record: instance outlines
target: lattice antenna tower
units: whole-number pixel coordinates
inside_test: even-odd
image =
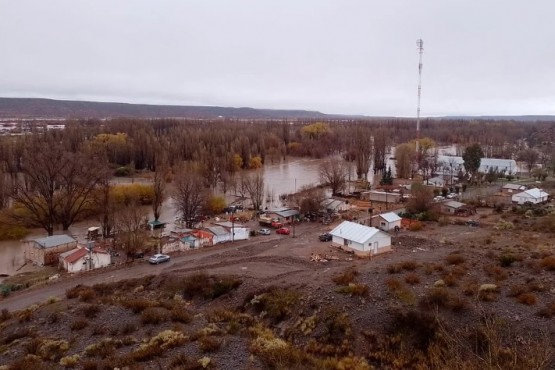
[[[419,75],[418,80],[418,90],[417,107],[416,138],[416,152],[418,153],[419,149],[420,127],[420,122],[421,100],[421,92],[422,70],[422,66],[423,66],[422,62],[423,50],[424,52],[423,44],[424,44],[422,39],[418,39],[416,42],[417,48],[419,55],[419,60],[418,71]]]

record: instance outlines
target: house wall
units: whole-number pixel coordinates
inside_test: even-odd
[[[387,233],[379,232],[363,244],[358,243],[347,240],[346,246],[345,243],[345,239],[340,237],[333,236],[332,242],[341,245],[345,249],[353,252],[357,255],[361,256],[365,256],[383,253],[391,250],[391,238]],[[374,243],[377,242],[378,246],[377,251],[374,251]]]
[[[236,241],[241,240],[248,240],[250,236],[249,233],[250,232],[249,228],[234,228],[235,230],[235,235],[233,235],[232,240]],[[231,239],[231,235],[230,233],[230,237]]]
[[[527,202],[529,202],[533,204],[538,204],[542,202],[542,200],[531,197],[526,194],[520,195],[521,194],[516,194],[512,196],[512,201],[517,204],[521,205]],[[547,199],[543,200],[546,201]]]
[[[374,227],[376,227],[385,231],[389,231],[394,230],[396,226],[400,229],[401,227],[401,220],[396,221],[392,222],[388,222],[383,219],[384,218],[378,217],[379,223],[379,225]]]
[[[37,243],[33,241],[25,242],[24,252],[25,260],[30,261],[37,264],[42,266],[47,265],[54,265],[58,263],[60,254],[73,249],[77,247],[77,241],[69,243],[59,245],[54,247],[48,248],[43,248]]]
[[[172,252],[181,251],[185,249],[185,244],[180,242],[179,240],[174,240],[176,241],[168,242],[161,246],[161,253],[164,254],[170,253]]]
[[[455,213],[456,209],[457,208],[450,207],[443,205],[441,208],[442,213],[453,214]]]
[[[87,258],[83,257],[72,263],[68,263],[64,261],[63,264],[64,268],[70,273],[76,273],[82,271],[87,271],[90,265]],[[92,259],[92,268],[94,269],[109,266],[111,262],[111,256],[106,253],[94,253],[91,255]]]
[[[362,200],[366,200],[375,201],[381,202],[396,203],[400,201],[401,195],[396,193],[391,193],[383,194],[380,192],[375,192],[369,191],[371,192],[366,192],[361,195]]]
[[[213,244],[216,244],[223,243],[231,241],[231,234],[227,233],[229,234],[221,235],[215,235],[214,233],[213,240]]]

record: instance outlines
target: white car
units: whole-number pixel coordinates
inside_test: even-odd
[[[271,235],[271,231],[268,229],[264,228],[262,229],[261,229],[257,232],[261,235]]]
[[[152,256],[147,260],[152,264],[157,264],[170,261],[170,256],[162,254],[156,254]]]

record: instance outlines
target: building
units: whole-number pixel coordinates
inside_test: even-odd
[[[223,227],[221,226],[214,226],[210,227],[207,227],[206,230],[213,234],[213,244],[216,244],[223,243],[231,241],[231,236],[230,232]]]
[[[273,210],[266,211],[266,215],[271,218],[277,218],[282,223],[291,223],[296,217],[297,219],[299,215],[299,211],[291,208],[283,207],[284,208],[271,209]]]
[[[32,240],[24,241],[24,252],[25,260],[41,266],[48,265],[54,265],[58,263],[60,254],[76,248],[77,246],[77,240],[67,235],[56,235]]]
[[[515,160],[511,159],[485,158],[481,158],[480,165],[478,172],[487,173],[491,170],[507,174],[514,174],[520,171]],[[438,155],[439,172],[445,174],[455,175],[460,171],[465,172],[463,157],[458,156]]]
[[[502,193],[510,194],[514,193],[518,193],[526,190],[528,188],[524,185],[518,184],[508,183],[503,186],[501,190]]]
[[[329,213],[336,213],[349,210],[350,206],[346,201],[330,198],[323,200],[320,204],[322,208],[323,211]]]
[[[378,228],[384,231],[399,230],[401,227],[401,217],[396,214],[397,213],[391,212],[381,214],[377,215],[371,217],[371,226]]]
[[[475,213],[474,208],[467,205],[457,201],[451,200],[441,204],[441,212],[446,214],[460,216],[469,216]]]
[[[428,186],[441,187],[441,188],[445,187],[446,183],[444,179],[440,176],[435,176],[437,177],[430,178],[424,181],[423,184]]]
[[[402,195],[400,193],[396,193],[380,191],[373,190],[361,193],[361,200],[369,201],[373,201],[387,203],[398,203],[400,200]]]
[[[373,255],[389,251],[391,251],[391,239],[390,235],[376,228],[362,225],[348,221],[344,221],[330,232],[332,236],[332,242],[340,245],[343,249],[351,251],[358,255],[364,256]]]
[[[213,234],[207,231],[203,230],[192,230],[191,235],[198,239],[199,243],[200,243],[199,247],[203,247],[212,246],[213,244]]]
[[[250,236],[250,229],[246,226],[241,224],[227,221],[229,222],[219,222],[215,224],[224,228],[231,236],[231,241],[248,240]]]
[[[111,264],[111,255],[105,250],[97,247],[93,247],[91,253],[85,246],[79,246],[79,247],[63,253],[59,255],[59,267],[71,273],[89,270],[98,268],[105,267]]]
[[[535,188],[531,189],[512,195],[512,202],[521,205],[528,202],[534,204],[538,204],[543,203],[548,201],[549,194],[540,189]]]

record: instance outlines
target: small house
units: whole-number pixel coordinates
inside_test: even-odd
[[[393,212],[385,213],[373,216],[371,219],[371,226],[378,228],[384,231],[399,230],[401,227],[401,220],[402,220],[400,216]]]
[[[469,216],[475,213],[474,208],[460,202],[451,200],[441,204],[441,212],[446,214],[458,216]]]
[[[203,247],[212,246],[213,244],[213,234],[207,231],[201,230],[193,230],[190,234],[199,240],[200,246],[198,247]]]
[[[206,230],[213,234],[213,244],[216,244],[223,243],[231,241],[231,236],[230,232],[223,227],[221,226],[214,226],[210,227],[207,227]]]
[[[512,195],[512,202],[521,205],[528,202],[534,204],[538,204],[543,203],[548,201],[549,194],[544,191],[540,189],[535,188],[531,189]]]
[[[105,250],[94,246],[90,252],[85,246],[79,246],[79,247],[63,253],[59,255],[59,267],[71,273],[74,273],[108,266],[111,262],[111,255]]]
[[[248,240],[250,236],[250,230],[247,226],[237,223],[227,221],[229,222],[219,222],[215,224],[222,227],[228,231],[231,237],[231,241]]]
[[[160,253],[165,254],[166,254],[174,252],[183,251],[190,248],[189,247],[189,246],[181,242],[179,237],[173,236],[165,236],[160,239]]]
[[[446,184],[444,179],[442,177],[438,176],[436,177],[434,177],[430,178],[423,182],[424,185],[432,186],[437,187],[441,187],[441,188],[445,187]]]
[[[376,228],[363,225],[348,221],[344,221],[330,232],[332,236],[332,242],[339,245],[344,249],[351,251],[358,255],[364,256],[380,254],[384,252],[391,251],[391,239],[390,235]]]
[[[501,190],[502,193],[512,194],[513,193],[519,193],[524,191],[528,188],[524,185],[511,183],[508,183],[503,186]]]
[[[349,210],[350,206],[349,205],[346,201],[334,199],[333,198],[329,198],[324,200],[320,203],[320,207],[321,206],[323,211],[329,213],[336,213]]]
[[[184,235],[180,238],[180,242],[184,245],[186,249],[196,249],[201,247],[201,245],[200,240],[196,237],[190,234],[186,235]]]
[[[284,207],[284,208],[273,209],[268,211],[266,211],[267,216],[273,218],[277,218],[280,222],[285,223],[289,223],[293,222],[293,220],[299,216],[299,211],[291,208]]]
[[[400,200],[402,195],[399,193],[388,192],[372,190],[365,192],[361,193],[361,200],[388,203],[398,203]]]
[[[60,254],[76,248],[77,246],[77,240],[67,235],[55,235],[42,238],[34,239],[32,240],[24,241],[24,252],[25,260],[41,266],[48,265],[54,265],[58,262]]]

